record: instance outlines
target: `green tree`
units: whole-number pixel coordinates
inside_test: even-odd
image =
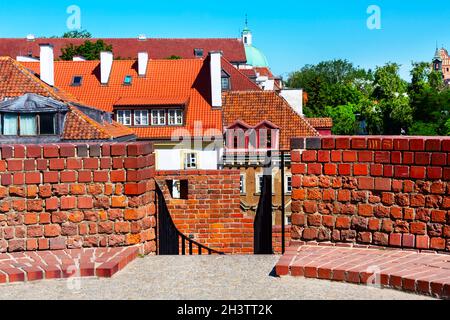
[[[333,134],[340,135],[351,135],[355,133],[356,120],[355,111],[356,106],[352,104],[345,105],[341,105],[336,107],[327,106],[325,109],[325,114],[333,119]]]
[[[443,135],[447,134],[446,122],[449,118],[449,90],[445,88],[443,80],[442,74],[433,70],[429,63],[423,62],[419,63],[413,63],[413,68],[411,72],[412,80],[409,86],[409,94],[411,98],[411,107],[413,111],[415,123],[411,128],[410,134],[415,135],[435,135],[439,134]]]
[[[61,49],[62,55],[60,56],[61,60],[65,60],[68,61],[72,60],[74,56],[81,56],[88,60],[99,60],[101,51],[112,51],[112,46],[107,44],[102,40],[97,40],[95,43],[88,40],[81,45],[77,46],[70,44],[65,47]]]
[[[410,104],[410,100],[407,91],[407,83],[400,77],[399,72],[400,66],[395,63],[388,63],[381,67],[377,67],[374,76],[374,89],[372,97],[378,104],[379,108],[378,112],[381,112],[382,125],[384,134],[400,134],[402,128],[406,130],[411,126],[413,119],[413,112]]]
[[[170,60],[179,60],[183,58],[180,56],[174,55],[172,55],[168,57],[165,59]]]
[[[351,63],[346,60],[333,60],[322,62],[316,65],[307,65],[299,71],[291,73],[287,81],[286,86],[293,88],[301,88],[308,93],[308,101],[304,109],[307,116],[325,116],[325,107],[330,106],[335,107],[348,104],[358,104],[360,99],[365,95],[365,92],[371,91],[370,87],[372,72],[356,67]]]
[[[72,30],[74,31],[70,31],[63,34],[62,38],[77,38],[77,39],[81,38],[88,39],[92,38],[92,34],[86,30]]]

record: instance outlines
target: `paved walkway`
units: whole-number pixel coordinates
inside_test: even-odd
[[[288,275],[310,278],[331,280],[359,284],[378,284],[382,286],[420,294],[430,295],[439,298],[450,299],[450,255],[444,254],[426,253],[398,250],[385,250],[369,248],[326,246],[311,245],[292,245],[278,263],[276,267],[276,273],[281,276]]]
[[[314,299],[363,299],[367,300],[378,299],[394,300],[401,299],[428,299],[428,297],[413,295],[394,290],[373,288],[359,285],[302,278],[286,277],[281,278],[270,276],[280,256],[190,256],[160,257],[151,256],[136,259],[126,268],[110,279],[90,278],[40,281],[25,283],[6,284],[0,285],[0,299],[86,299],[90,300],[111,299],[134,299],[177,300],[188,299],[215,300],[219,299],[232,300],[242,299],[255,300],[273,300],[282,299],[291,300]]]
[[[8,253],[0,254],[0,283],[10,283],[28,281],[36,281],[44,279],[50,279],[67,278],[72,276],[89,277],[95,276],[100,277],[110,277],[122,269],[137,257],[139,251],[137,247],[130,247],[128,248],[103,248],[81,249],[75,249],[51,251]]]

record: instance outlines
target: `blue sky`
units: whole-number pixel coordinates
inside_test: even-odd
[[[80,6],[82,27],[89,30],[95,37],[134,37],[141,33],[151,37],[237,37],[244,24],[245,14],[249,15],[249,23],[254,35],[254,45],[265,53],[274,72],[286,76],[289,72],[326,59],[345,58],[363,67],[370,68],[392,61],[403,65],[402,76],[408,78],[411,61],[429,61],[433,56],[436,44],[450,47],[450,6],[443,5],[443,1],[433,0],[322,0],[244,1],[230,0],[224,1],[206,0],[184,1],[177,0],[163,1],[141,0],[111,1],[95,0],[24,1],[20,2],[0,0],[0,37],[24,37],[30,33],[39,36],[61,35],[67,30],[66,21],[69,16],[66,11],[70,5]],[[381,30],[369,30],[366,25],[368,5],[379,5],[381,12]]]

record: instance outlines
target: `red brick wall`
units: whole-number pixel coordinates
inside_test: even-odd
[[[152,144],[146,143],[114,144],[106,143],[101,145],[97,144],[1,145],[0,153],[0,252],[7,252],[90,247],[111,247],[141,244],[145,253],[156,252],[155,233],[154,179],[154,158]]]
[[[296,240],[341,242],[450,252],[450,139],[443,137],[426,138],[420,137],[324,137],[322,138],[292,139],[293,202],[292,206],[293,218],[292,238]]]
[[[253,253],[253,217],[247,217],[241,212],[240,203],[240,170],[222,170],[220,171],[158,171],[156,179],[163,190],[170,213],[179,231],[187,236],[194,235],[194,240],[212,249],[229,254],[246,254]],[[189,180],[189,193],[188,200],[172,199],[165,184],[165,180]]]

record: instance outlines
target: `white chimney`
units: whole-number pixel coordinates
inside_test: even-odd
[[[222,107],[222,86],[221,82],[222,72],[221,60],[222,56],[222,52],[213,51],[209,53],[210,59],[210,65],[211,87],[211,96],[212,100],[211,102],[213,107]]]
[[[86,59],[82,56],[74,56],[73,59],[73,61],[78,62],[86,61]]]
[[[54,50],[52,45],[50,44],[41,44],[40,47],[40,74],[41,80],[51,86],[54,86]]]
[[[104,51],[100,53],[100,60],[101,67],[100,65],[101,73],[101,84],[108,84],[112,68],[113,62],[113,53],[111,52],[106,52]]]
[[[138,55],[138,73],[140,77],[145,77],[147,72],[148,60],[149,60],[147,52],[139,52]]]
[[[280,94],[288,103],[295,112],[301,116],[303,116],[303,90],[301,89],[283,89],[285,90],[281,90]]]

